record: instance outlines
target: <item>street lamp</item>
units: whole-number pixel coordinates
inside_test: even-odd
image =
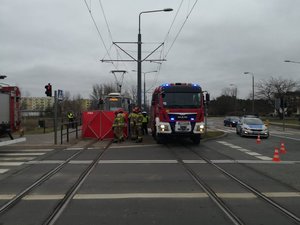
[[[237,94],[237,85],[235,84],[231,84],[229,85],[234,87],[233,91],[234,99],[234,110],[235,116],[236,114],[237,109],[236,111],[237,106],[236,108]]]
[[[154,71],[140,72],[143,73],[144,77],[144,88],[143,92],[144,98],[144,108],[146,108],[146,79],[145,75],[149,73],[159,72],[156,70],[152,70]],[[136,70],[132,70],[134,72],[138,72]]]
[[[252,75],[252,114],[254,114],[254,74],[251,72],[244,72],[244,74],[248,74]]]
[[[164,12],[169,12],[174,10],[170,8],[166,8],[164,9],[158,10],[144,11],[140,12],[139,15],[139,19],[138,36],[138,41],[137,43],[138,47],[138,51],[137,68],[137,99],[138,107],[141,107],[141,81],[142,65],[142,61],[141,54],[142,48],[141,31],[140,25],[141,23],[141,15],[147,13]]]

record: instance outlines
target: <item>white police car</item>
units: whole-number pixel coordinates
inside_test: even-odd
[[[236,127],[236,133],[241,136],[256,136],[260,135],[260,137],[268,138],[269,136],[269,131],[267,126],[265,126],[261,119],[252,117],[242,117],[240,121],[238,123]]]

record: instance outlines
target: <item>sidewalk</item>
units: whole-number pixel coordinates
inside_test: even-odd
[[[61,145],[60,135],[58,135],[57,140],[57,145],[54,144],[54,134],[52,131],[51,133],[39,134],[30,134],[26,135],[26,133],[23,137],[19,137],[18,134],[13,134],[14,139],[12,140],[8,137],[4,137],[0,138],[0,146],[4,146],[8,145],[15,146],[47,146],[51,147],[58,146],[56,147],[63,146],[69,146],[79,141],[81,139],[75,139],[75,137],[71,136],[70,138],[70,142],[68,143],[64,140],[63,144]]]
[[[24,135],[24,137],[17,137],[16,133],[13,136],[15,140],[12,140],[8,137],[0,138],[0,147],[9,145],[16,147],[46,147],[55,148],[64,147],[81,148],[86,146],[91,143],[93,143],[93,146],[100,147],[104,147],[112,140],[106,139],[108,140],[101,140],[86,138],[82,138],[80,133],[78,139],[75,138],[75,135],[70,135],[69,142],[66,141],[66,137],[64,137],[63,144],[61,144],[61,138],[58,134],[57,141],[57,145],[54,144],[54,134],[52,131],[51,133],[41,134],[36,134]],[[156,144],[155,140],[152,138],[151,134],[143,137],[143,143],[136,143],[128,139],[121,143],[113,143],[113,145],[118,145],[123,146],[135,144],[140,145]]]

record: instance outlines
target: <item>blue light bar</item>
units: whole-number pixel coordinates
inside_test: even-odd
[[[166,84],[162,84],[162,86],[166,87],[171,85],[168,83],[164,83]]]

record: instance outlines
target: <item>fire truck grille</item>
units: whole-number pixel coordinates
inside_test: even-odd
[[[185,113],[179,114],[175,114],[169,113],[171,114],[168,114],[171,121],[192,121],[192,122],[196,120],[196,115],[198,114],[183,114]]]

